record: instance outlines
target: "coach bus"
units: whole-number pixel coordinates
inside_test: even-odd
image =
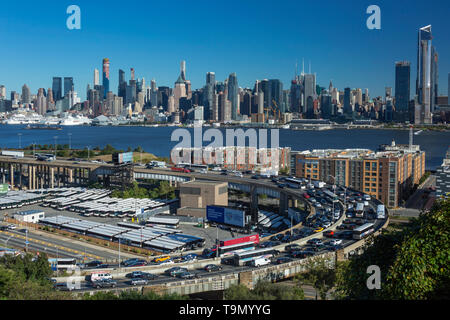
[[[264,249],[259,249],[240,252],[234,254],[233,259],[233,264],[236,266],[240,266],[250,264],[251,262],[252,261],[256,259],[265,258],[269,259],[278,254],[279,254],[279,251],[273,248],[262,248]]]
[[[358,240],[360,240],[366,237],[371,234],[375,231],[374,224],[375,223],[367,223],[358,227],[353,230],[353,239]]]

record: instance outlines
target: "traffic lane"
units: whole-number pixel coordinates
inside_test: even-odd
[[[45,253],[50,256],[62,258],[75,258],[73,253],[58,249],[50,247],[47,247],[37,243],[29,242],[28,247],[29,251],[33,251]],[[7,236],[0,233],[0,240],[4,242],[6,246],[15,248],[23,251],[26,247],[26,240]]]
[[[71,252],[75,255],[80,256],[86,256],[86,258],[95,259],[102,259],[107,253],[100,250],[94,250],[89,247],[83,247],[85,246],[75,244],[71,242],[35,234],[29,231],[27,236],[30,243],[33,242],[41,243],[43,246],[47,247],[58,246],[60,250]],[[18,229],[9,231],[20,237],[26,237],[25,229]],[[115,255],[110,258],[111,259],[115,259],[118,257]]]

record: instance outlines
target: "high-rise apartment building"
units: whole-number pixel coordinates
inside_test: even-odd
[[[238,96],[239,89],[238,84],[237,77],[236,73],[233,73],[229,75],[228,80],[228,95],[227,99],[230,101],[231,105],[231,118],[232,120],[236,120],[238,119],[239,109],[239,94]]]
[[[99,80],[100,82],[99,77],[99,71],[98,69],[94,69],[94,86],[97,85],[98,85],[100,84]]]
[[[210,120],[212,117],[212,110],[214,102],[215,87],[216,83],[215,78],[215,73],[213,72],[208,72],[206,76],[206,84],[204,90],[203,100],[204,112],[204,120]]]
[[[103,61],[103,79],[102,83],[104,90],[104,96],[103,96],[106,100],[106,95],[110,90],[110,61],[108,58],[104,58]]]
[[[378,152],[366,149],[347,149],[343,150],[333,149],[306,151],[291,151],[291,174],[297,177],[323,181],[348,187],[368,194],[381,201],[390,207],[398,207],[413,188],[414,184],[418,184],[425,171],[425,152],[420,150],[420,146],[396,145],[394,141],[391,145],[380,146]]]
[[[353,109],[351,103],[351,89],[347,87],[347,88],[344,89],[344,93],[343,104],[344,104],[343,109],[343,113],[349,115],[351,115],[353,111]]]
[[[432,124],[432,119],[431,112],[432,108],[433,72],[432,73],[433,61],[433,57],[432,38],[431,25],[429,25],[419,29],[418,36],[417,61],[417,74],[416,87],[417,103],[415,113],[415,122],[423,124]]]

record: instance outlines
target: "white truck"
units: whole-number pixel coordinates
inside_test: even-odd
[[[24,156],[24,152],[14,151],[12,151],[2,150],[1,153],[2,156],[10,156],[16,158],[23,158]]]
[[[312,181],[312,185],[313,184],[315,188],[322,188],[326,185],[325,182],[319,181]]]
[[[252,260],[251,265],[255,267],[258,267],[268,265],[271,263],[270,259],[266,258],[256,258],[258,259]]]

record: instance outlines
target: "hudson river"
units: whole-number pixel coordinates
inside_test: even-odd
[[[178,144],[178,140],[171,142],[171,134],[178,127],[164,127],[112,126],[104,127],[82,126],[65,127],[61,130],[27,130],[24,125],[0,125],[0,148],[19,148],[19,142],[21,147],[28,146],[34,143],[44,145],[54,144],[56,135],[58,144],[69,144],[70,137],[72,148],[99,147],[103,148],[107,144],[111,144],[114,148],[125,150],[129,147],[134,148],[140,146],[147,152],[164,157],[169,157],[171,149]],[[289,147],[293,150],[300,151],[306,150],[334,148],[338,149],[353,148],[363,148],[376,150],[380,144],[390,144],[393,139],[399,144],[409,144],[409,130],[394,130],[374,129],[360,130],[354,129],[350,130],[342,129],[315,131],[302,130],[298,131],[279,129],[279,146],[284,147]],[[424,131],[418,135],[414,135],[414,144],[419,144],[422,150],[426,151],[426,169],[434,169],[441,164],[447,149],[450,145],[450,132]],[[269,146],[271,134],[269,128],[267,136]],[[194,129],[186,129],[192,133]],[[203,132],[208,129],[203,127]],[[203,144],[208,145],[209,141]],[[225,129],[220,129],[223,133]]]

